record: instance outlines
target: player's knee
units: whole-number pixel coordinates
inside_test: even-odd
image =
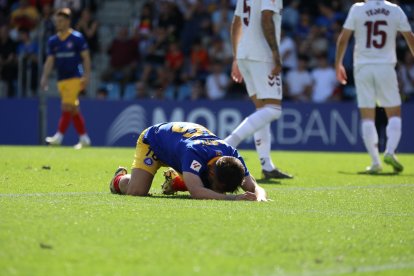
[[[402,122],[400,117],[394,116],[396,117],[393,117],[389,118],[387,128],[388,131],[400,131],[402,126]]]
[[[261,109],[265,110],[266,114],[266,117],[271,120],[276,120],[280,118],[282,113],[282,111],[281,106],[277,105],[273,105],[268,104],[270,105],[266,105]]]
[[[126,190],[126,195],[137,196],[147,196],[149,191],[149,189],[146,189],[140,185],[131,185],[131,183],[130,182]]]
[[[151,182],[142,180],[138,180],[132,175],[130,180],[129,181],[128,186],[126,190],[126,194],[128,195],[137,196],[147,196],[151,186]]]

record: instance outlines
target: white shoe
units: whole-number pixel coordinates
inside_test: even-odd
[[[381,165],[377,164],[375,164],[367,167],[365,172],[368,174],[377,174],[381,172],[382,170],[382,169]]]
[[[91,141],[88,135],[85,134],[80,137],[79,142],[73,147],[76,149],[81,149],[85,147],[89,147],[91,145]]]
[[[50,137],[46,137],[45,140],[48,144],[53,145],[59,145],[61,144],[63,139],[63,135],[59,133],[56,133],[54,136]]]

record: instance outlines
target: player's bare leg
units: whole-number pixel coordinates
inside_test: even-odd
[[[382,169],[379,155],[378,144],[378,135],[375,124],[375,108],[360,108],[360,112],[362,120],[361,125],[362,133],[362,137],[366,148],[371,158],[371,165],[366,168],[367,173],[375,174],[381,171]]]
[[[110,189],[112,193],[139,196],[147,196],[151,186],[154,176],[146,171],[141,169],[133,168],[131,174],[127,174],[127,169],[121,167],[116,170],[115,174],[110,183]]]
[[[395,155],[395,151],[399,143],[401,136],[401,124],[402,126],[401,117],[401,109],[399,105],[394,107],[389,107],[385,108],[386,113],[388,118],[388,122],[386,130],[387,139],[386,148],[384,156],[384,162],[389,165],[393,167],[394,171],[398,173],[403,171],[403,165],[400,163]]]
[[[148,172],[142,169],[134,168],[133,170],[132,168],[131,179],[130,177],[128,184],[127,182],[126,194],[128,195],[143,196],[147,196],[151,186],[154,176]]]

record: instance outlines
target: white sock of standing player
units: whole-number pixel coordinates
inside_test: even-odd
[[[277,105],[265,105],[264,107],[257,110],[245,119],[229,136],[225,138],[225,141],[232,146],[237,147],[243,140],[274,120],[278,119],[281,115],[281,107]]]
[[[267,171],[271,171],[275,169],[275,167],[270,157],[271,147],[271,133],[270,122],[263,127],[255,132],[254,135],[255,145],[257,153],[258,153],[261,164],[263,170]]]
[[[378,134],[373,120],[363,120],[361,125],[362,131],[362,137],[366,148],[372,160],[372,165],[380,165],[380,160],[378,146]]]
[[[402,122],[400,117],[393,117],[389,118],[388,123],[386,129],[387,140],[385,153],[393,155],[399,143],[401,136],[401,130]]]

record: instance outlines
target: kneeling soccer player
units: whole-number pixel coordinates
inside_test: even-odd
[[[135,156],[132,166],[132,173],[128,175],[126,169],[122,167],[118,168],[110,183],[110,189],[112,193],[140,196],[147,196],[155,174],[160,167],[167,166],[173,168],[165,174],[167,181],[163,186],[164,193],[171,194],[179,190],[188,190],[192,198],[197,199],[238,200],[267,201],[266,194],[263,188],[257,185],[256,181],[250,174],[242,158],[236,149],[229,145],[203,126],[197,124],[184,122],[172,122],[154,125],[143,131],[137,141]],[[234,194],[240,187],[246,192],[242,194]]]

